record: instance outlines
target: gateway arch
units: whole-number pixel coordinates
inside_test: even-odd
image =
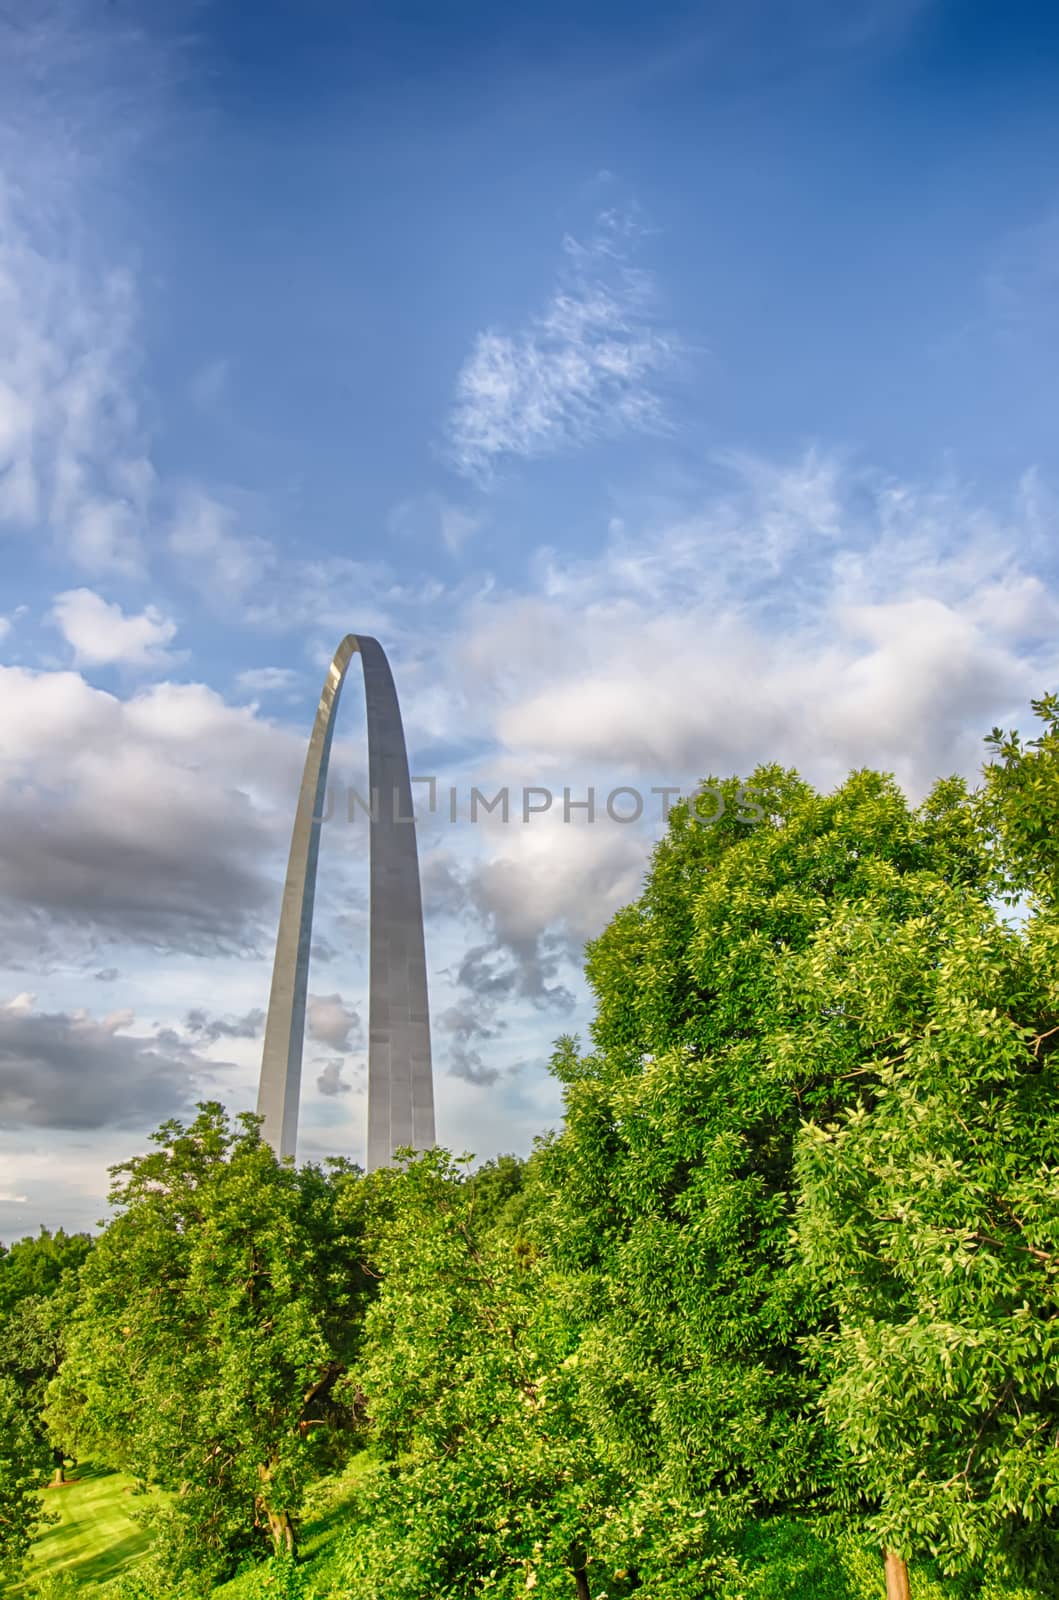
[[[257,1110],[263,1120],[262,1135],[280,1158],[295,1154],[314,897],[321,826],[334,721],[346,672],[355,653],[361,656],[365,687],[372,819],[370,829],[370,964],[367,1170],[390,1164],[396,1148],[429,1149],[435,1142],[432,1069],[421,894],[410,780],[399,702],[386,654],[375,638],[349,634],[343,639],[329,668],[311,734],[295,818],[280,918],[265,1034]]]

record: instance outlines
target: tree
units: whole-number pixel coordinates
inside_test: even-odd
[[[75,1300],[78,1273],[93,1244],[88,1234],[67,1235],[61,1228],[53,1234],[42,1227],[37,1237],[25,1237],[0,1254],[0,1373],[5,1373],[18,1387],[28,1423],[52,1453],[55,1481],[63,1480],[64,1454],[62,1447],[50,1443],[43,1413],[47,1385],[57,1375],[63,1356],[65,1324]]]
[[[67,1273],[76,1274],[91,1248],[92,1241],[89,1235],[83,1233],[67,1234],[60,1228],[53,1233],[42,1226],[38,1235],[25,1237],[6,1248],[0,1245],[0,1325],[22,1300],[30,1297],[41,1298],[48,1297],[56,1290]]]
[[[1024,748],[1015,736],[993,735],[996,758],[970,811],[989,849],[995,889],[1029,913],[1010,925],[979,899],[939,884],[929,924],[852,921],[831,928],[820,941],[811,1004],[822,1013],[869,1016],[881,1048],[860,1070],[857,1102],[831,1121],[805,1127],[800,1140],[798,1242],[808,1272],[829,1294],[837,1319],[808,1346],[825,1384],[822,1406],[875,1504],[869,1521],[882,1539],[901,1550],[929,1550],[953,1575],[990,1568],[1043,1594],[1059,1594],[1059,1044],[1059,933],[1055,841],[1059,824],[1059,751],[1054,700],[1036,703],[1049,731]]]
[[[865,1526],[878,1490],[843,1444],[836,1418],[819,1404],[827,1381],[805,1356],[805,1339],[827,1332],[835,1314],[828,1286],[804,1272],[792,1244],[800,1130],[805,1123],[831,1123],[868,1091],[886,1037],[925,1013],[941,906],[952,896],[986,914],[992,862],[964,785],[949,779],[916,811],[886,775],[856,772],[832,796],[817,795],[794,774],[768,767],[750,785],[762,813],[755,821],[739,816],[737,780],[720,785],[728,803],[721,821],[703,827],[689,805],[675,807],[640,898],[589,949],[587,970],[598,1000],[591,1055],[566,1041],[553,1066],[565,1086],[566,1126],[546,1154],[545,1177],[553,1192],[556,1242],[568,1270],[582,1274],[584,1319],[578,1371],[597,1449],[627,1477],[632,1489],[615,1522],[652,1598],[693,1600],[723,1588],[738,1532],[751,1519],[788,1516]],[[899,949],[901,986],[888,1010],[864,1003],[865,971],[843,986],[858,946],[873,931],[882,950]],[[891,1551],[892,1581],[901,1579],[904,1562]]]
[[[172,1493],[154,1514],[171,1568],[197,1568],[212,1576],[230,1573],[241,1555],[294,1549],[300,1497],[312,1476],[342,1458],[353,1419],[353,1407],[339,1398],[335,1388],[353,1350],[368,1282],[357,1263],[357,1242],[337,1219],[336,1202],[356,1170],[335,1162],[329,1171],[279,1162],[260,1138],[257,1118],[242,1115],[233,1125],[219,1104],[204,1104],[190,1127],[168,1121],[152,1138],[158,1149],[113,1169],[112,1202],[120,1208],[82,1269],[79,1303],[68,1331],[68,1356],[51,1390],[49,1417],[62,1440],[88,1442],[114,1464]]]
[[[12,1584],[20,1574],[26,1554],[38,1526],[45,1520],[38,1492],[46,1478],[50,1459],[47,1447],[25,1412],[20,1391],[11,1379],[0,1373],[0,1579]]]
[[[371,1205],[370,1265],[379,1276],[379,1292],[366,1317],[364,1349],[351,1380],[365,1399],[367,1438],[380,1465],[361,1490],[357,1522],[348,1539],[347,1577],[355,1594],[385,1594],[392,1600],[420,1600],[423,1595],[522,1597],[531,1589],[538,1600],[587,1600],[594,1535],[614,1486],[595,1457],[577,1406],[569,1311],[562,1286],[510,1217],[509,1204],[527,1193],[526,1167],[505,1157],[467,1180],[463,1163],[434,1150],[396,1170],[375,1174],[352,1199]],[[616,1600],[629,1589],[619,1579],[606,1590]]]
[[[33,1428],[43,1446],[48,1449],[53,1463],[53,1482],[63,1483],[66,1455],[64,1447],[52,1441],[45,1418],[45,1406],[48,1387],[60,1370],[65,1348],[65,1328],[76,1299],[76,1279],[72,1278],[49,1296],[34,1295],[21,1299],[3,1323],[3,1343],[0,1347],[0,1371],[14,1383],[19,1392],[27,1424]]]

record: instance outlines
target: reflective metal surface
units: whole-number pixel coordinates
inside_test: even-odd
[[[264,1118],[263,1135],[281,1157],[295,1154],[313,909],[320,831],[335,715],[347,670],[354,654],[361,655],[365,682],[370,790],[378,799],[370,826],[370,970],[367,1170],[388,1164],[399,1146],[427,1149],[435,1143],[432,1069],[421,894],[410,782],[399,703],[386,655],[375,638],[348,635],[341,643],[329,669],[311,734],[296,814],[280,918],[266,1029],[257,1110]]]

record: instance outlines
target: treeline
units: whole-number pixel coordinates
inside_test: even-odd
[[[156,1534],[158,1594],[209,1588],[251,1561],[297,1557],[300,1519],[315,1484],[359,1460],[358,1486],[317,1594],[385,1600],[625,1600],[771,1600],[908,1594],[909,1577],[950,1595],[1059,1596],[1059,851],[1059,703],[1035,703],[1044,729],[1029,745],[994,732],[981,785],[945,780],[915,809],[887,776],[861,770],[829,796],[777,767],[753,775],[761,819],[746,823],[733,805],[711,826],[675,806],[638,901],[619,914],[587,955],[597,1006],[590,1050],[562,1040],[551,1065],[565,1092],[565,1124],[523,1163],[506,1157],[477,1170],[439,1150],[366,1178],[350,1164],[278,1165],[252,1119],[206,1104],[190,1128],[167,1122],[149,1154],[114,1170],[116,1217],[56,1288],[60,1348],[31,1381],[6,1377],[0,1419],[41,1478],[44,1446],[93,1455],[160,1490],[144,1501]],[[7,1443],[0,1466],[0,1527],[15,1527],[21,1503]],[[2,1286],[14,1254],[0,1262],[0,1335],[15,1315]],[[49,1306],[46,1284],[25,1301]]]

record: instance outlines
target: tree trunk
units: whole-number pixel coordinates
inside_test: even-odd
[[[259,1463],[258,1468],[259,1479],[264,1487],[263,1492],[256,1499],[254,1512],[263,1511],[266,1517],[275,1553],[293,1555],[295,1548],[295,1528],[289,1512],[285,1510],[276,1512],[269,1504],[266,1497],[272,1474],[271,1469]]]
[[[587,1575],[585,1567],[575,1569],[574,1574],[576,1588],[577,1600],[591,1600]]]
[[[288,1512],[276,1513],[266,1507],[270,1531],[276,1554],[293,1555],[295,1546],[294,1527]]]
[[[886,1586],[886,1600],[911,1600],[911,1594],[908,1568],[906,1562],[892,1551],[886,1549],[884,1553]]]
[[[65,1483],[65,1475],[64,1471],[65,1461],[64,1453],[57,1449],[52,1450],[54,1469],[54,1473],[52,1481],[53,1485],[60,1486]]]

